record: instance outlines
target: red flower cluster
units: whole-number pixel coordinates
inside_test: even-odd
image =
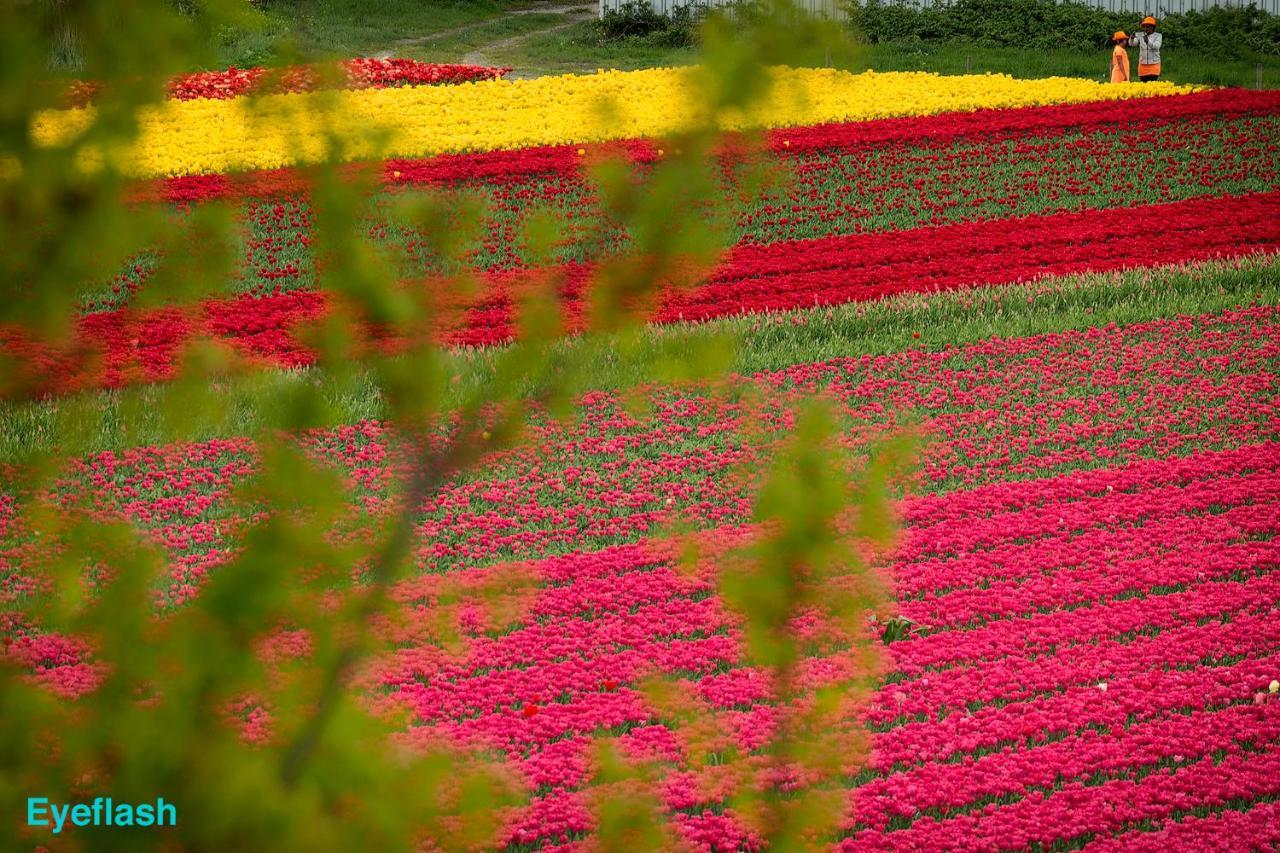
[[[292,93],[312,91],[327,84],[349,89],[450,84],[502,77],[512,69],[468,65],[427,63],[409,59],[356,58],[342,61],[333,70],[337,79],[329,83],[324,69],[313,66],[293,66],[277,69],[258,67],[243,69],[232,67],[222,71],[196,72],[175,77],[167,85],[169,97],[176,100],[227,99],[249,94]],[[67,98],[71,105],[82,106],[90,103],[102,88],[93,82],[77,82],[70,87]]]
[[[655,319],[661,321],[708,319],[726,314],[797,308],[873,299],[897,293],[941,291],[977,285],[1026,281],[1045,276],[1169,264],[1280,250],[1280,192],[1157,204],[1123,211],[1091,211],[1032,216],[758,246],[739,246],[707,282],[687,295],[673,297]],[[1150,223],[1159,223],[1156,235]]]
[[[779,154],[829,148],[862,148],[927,143],[946,143],[959,138],[996,140],[1071,132],[1085,132],[1108,125],[1159,121],[1178,122],[1214,116],[1224,119],[1275,114],[1280,108],[1280,90],[1259,91],[1222,88],[1191,94],[1135,99],[1122,102],[1097,102],[1040,106],[1015,109],[993,109],[919,117],[897,118],[774,130],[769,133],[769,146]]]

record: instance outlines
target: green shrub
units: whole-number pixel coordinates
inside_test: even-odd
[[[691,47],[697,43],[697,29],[709,8],[702,4],[694,3],[674,7],[668,15],[658,14],[646,0],[628,0],[617,8],[606,11],[596,26],[601,42],[640,41],[657,47]]]
[[[853,0],[849,8],[851,22],[871,43],[962,42],[985,47],[1012,47],[1085,51],[1103,48],[1115,30],[1134,31],[1140,16],[1133,13],[1115,13],[1074,2],[1056,3],[1051,0],[959,0],[953,5],[918,8],[879,0]],[[1280,19],[1250,6],[1243,8],[1220,8],[1169,16],[1160,22],[1168,49],[1202,53],[1233,60],[1253,56],[1280,56]]]
[[[1253,55],[1280,56],[1280,18],[1261,11],[1251,5],[1243,8],[1222,7],[1170,17],[1162,27],[1170,41],[1177,39],[1179,43],[1185,43],[1190,49],[1214,55],[1237,57]]]

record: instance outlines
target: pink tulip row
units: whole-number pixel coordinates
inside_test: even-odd
[[[967,805],[983,797],[1021,796],[1027,784],[1051,787],[1101,773],[1124,774],[1128,768],[1171,761],[1181,768],[1216,750],[1239,752],[1239,737],[1262,745],[1280,733],[1280,715],[1273,706],[1255,707],[1254,692],[1280,665],[1280,632],[1272,611],[1280,595],[1280,553],[1273,553],[1262,575],[1247,582],[1203,582],[1189,592],[1159,597],[1158,604],[1121,619],[1121,625],[1150,629],[1167,616],[1169,627],[1158,635],[1098,644],[1084,639],[1087,665],[1069,651],[1041,648],[1038,654],[1053,665],[1038,667],[1036,660],[997,661],[1009,674],[1001,680],[988,671],[978,683],[932,693],[922,702],[897,703],[902,684],[891,684],[882,692],[880,704],[933,715],[937,708],[954,708],[938,725],[945,740],[930,736],[931,721],[891,728],[877,745],[874,764],[884,774],[856,790],[856,808],[863,835],[900,817],[944,806],[963,818]],[[445,684],[435,681],[405,695],[424,720],[450,715],[446,699],[452,694],[466,696],[468,713],[488,696],[498,710],[456,725],[458,734],[513,748],[534,787],[568,790],[543,796],[517,823],[510,839],[524,842],[587,831],[591,819],[583,798],[572,791],[588,779],[590,731],[630,724],[649,732],[652,718],[637,693],[616,687],[627,680],[630,649],[591,657],[587,648],[564,640],[575,633],[565,621],[537,626],[548,633],[524,645],[525,661],[502,660],[510,668],[463,680],[457,667]],[[533,613],[575,614],[608,601],[608,578],[627,578],[616,570],[630,558],[646,576],[658,573],[652,552],[636,547],[561,559],[554,571],[561,578],[572,561],[578,583],[545,587]],[[1162,470],[1174,481],[1187,472],[1185,463],[1145,462],[1121,472],[1108,471],[1047,484],[1063,504],[1100,491],[1098,481],[1128,479],[1160,484]],[[1280,447],[1272,446],[1198,458],[1201,469],[1218,472],[1271,470],[1280,465]],[[742,719],[768,724],[767,688],[747,669],[706,677],[738,682],[725,699],[761,709],[743,710]],[[544,696],[562,687],[563,705],[524,716],[503,701],[528,702],[530,684]],[[627,618],[618,616],[590,621],[596,647],[626,636]],[[677,785],[666,792],[671,808],[692,808],[703,802],[692,789]],[[990,682],[1015,687],[1015,693],[991,691],[987,707],[963,710]],[[1200,667],[1201,658],[1243,653],[1244,660],[1224,667]],[[627,581],[620,581],[617,613],[634,606]],[[1201,614],[1233,614],[1231,623],[1194,624]],[[482,642],[475,650],[475,661],[494,661],[493,646]],[[1053,567],[1057,558],[1052,548],[1026,555]],[[915,679],[945,686],[955,669]],[[681,585],[670,575],[655,586],[671,592]],[[1081,626],[1097,623],[1097,613],[1078,615]],[[1116,536],[1125,537],[1126,520],[1114,519]],[[571,658],[567,663],[543,665],[546,656]],[[662,755],[674,761],[680,752],[668,743]],[[957,492],[961,516],[971,501]],[[916,765],[904,772],[889,769],[902,762]],[[728,660],[736,654],[726,647],[716,650]],[[1060,614],[1047,613],[1037,619],[1054,622]],[[1042,740],[1053,733],[1067,734],[1066,739]],[[1172,511],[1197,512],[1194,503]],[[544,652],[546,641],[563,644]],[[658,654],[660,668],[671,660]],[[563,594],[571,604],[555,604]]]
[[[920,567],[922,578],[899,577],[905,597],[922,597],[930,588],[916,585],[926,579],[933,587],[950,587],[971,581],[1018,577],[1011,566],[996,566],[997,545],[1012,536],[1022,539],[1043,539],[1067,530],[1086,536],[1098,517],[1113,523],[1136,523],[1174,513],[1203,513],[1216,504],[1234,502],[1216,500],[1223,490],[1230,497],[1261,495],[1274,500],[1278,487],[1268,472],[1240,468],[1240,457],[1257,456],[1255,450],[1236,450],[1202,456],[1197,461],[1169,459],[1169,479],[1156,482],[1147,466],[1137,463],[1052,481],[1059,495],[1070,495],[1070,499],[1035,494],[1034,487],[1039,481],[1003,482],[965,492],[964,507],[942,517],[926,503],[917,508],[917,536],[903,546],[914,567]],[[970,566],[963,561],[951,561],[952,555],[969,552],[985,555],[985,564]],[[1094,491],[1080,492],[1086,482]]]
[[[894,657],[905,671],[920,678],[899,684],[883,697],[878,718],[931,712],[940,706],[963,707],[966,703],[1008,701],[1078,682],[1074,662],[1054,652],[1076,648],[1088,652],[1102,678],[1164,661],[1184,644],[1199,657],[1211,656],[1222,647],[1221,631],[1198,627],[1175,633],[1169,630],[1202,619],[1214,619],[1242,608],[1265,609],[1278,593],[1280,582],[1265,571],[1252,581],[1208,582],[1181,592],[1115,601],[1094,608],[1052,611],[1025,619],[998,621],[982,630],[936,634],[904,642]],[[913,660],[922,645],[941,649],[927,660],[946,659],[952,668],[926,672]],[[1126,634],[1158,630],[1161,634],[1130,639]]]
[[[1115,837],[1095,840],[1087,848],[1095,853],[1110,853],[1114,851],[1127,851],[1131,853],[1165,853],[1170,850],[1229,851],[1239,849],[1242,839],[1258,848],[1274,847],[1280,843],[1280,802],[1273,798],[1268,801],[1255,801],[1247,811],[1227,808],[1204,816],[1189,815],[1176,822],[1166,822],[1161,829],[1150,832],[1132,832]]]
[[[976,850],[1024,849],[1033,844],[1102,837],[1128,830],[1145,821],[1163,822],[1170,816],[1202,806],[1221,806],[1234,799],[1249,800],[1280,795],[1280,747],[1266,743],[1258,754],[1233,743],[1221,761],[1205,757],[1174,772],[1159,770],[1139,779],[1122,776],[1093,784],[1075,780],[1049,792],[1034,791],[1022,799],[941,820],[922,818],[903,831],[883,833],[858,833],[841,845],[843,850],[879,849],[901,850],[946,849],[959,845]],[[1261,839],[1277,837],[1274,828],[1268,828],[1257,838],[1236,840],[1245,849],[1259,845]]]
[[[939,631],[969,628],[976,615],[985,620],[1015,619],[1044,607],[1100,601],[1153,585],[1195,582],[1222,572],[1228,574],[1274,555],[1268,543],[1237,543],[1245,528],[1258,520],[1258,512],[1277,512],[1275,499],[1233,508],[1206,521],[1194,517],[1145,525],[1117,536],[1095,528],[1069,539],[1045,539],[1027,544],[1020,542],[979,555],[985,565],[1008,566],[1015,573],[1035,571],[1024,562],[1026,554],[1051,555],[1059,569],[1054,574],[988,581],[905,604],[903,614],[918,621],[926,620]],[[1160,559],[1158,555],[1185,548],[1174,566]]]
[[[1230,649],[1234,634],[1230,624],[1215,623],[1204,635],[1210,642],[1180,647],[1176,641],[1194,633],[1184,628],[1157,649],[1149,646],[1146,651],[1174,649],[1182,659],[1166,661],[1144,652],[1130,671],[1109,670],[1104,691],[1101,681],[1087,678],[1077,685],[1058,685],[1052,690],[1004,704],[975,702],[973,708],[961,706],[945,714],[924,712],[926,717],[876,731],[872,767],[883,774],[929,762],[972,761],[975,755],[992,750],[1027,746],[1078,733],[1089,727],[1113,729],[1124,726],[1131,717],[1136,721],[1159,718],[1196,704],[1219,704],[1241,700],[1240,677],[1244,671],[1221,672],[1219,668],[1205,668],[1198,665],[1201,658],[1187,659],[1201,648],[1211,649],[1209,654]],[[1261,616],[1242,619],[1245,628],[1261,623]],[[895,685],[890,684],[881,693],[892,695]]]
[[[945,817],[955,816],[977,801],[1027,795],[1039,789],[1052,789],[1074,780],[1100,775],[1123,776],[1138,767],[1169,761],[1179,764],[1194,762],[1216,751],[1238,749],[1237,739],[1261,746],[1280,738],[1280,713],[1253,705],[1251,701],[1219,710],[1169,714],[1127,726],[1122,723],[1104,730],[1090,728],[1065,739],[1028,748],[1009,748],[987,755],[951,763],[931,763],[880,778],[855,790],[858,824],[884,831],[893,817],[926,820],[923,815],[936,812]],[[1266,661],[1274,668],[1278,659],[1274,656]]]

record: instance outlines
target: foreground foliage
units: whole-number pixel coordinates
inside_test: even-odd
[[[539,578],[522,566],[494,577],[471,572],[417,579],[421,510],[494,453],[523,447],[533,427],[571,423],[578,368],[547,357],[563,336],[554,289],[533,279],[518,308],[519,341],[498,356],[493,373],[447,410],[440,402],[453,377],[431,328],[440,306],[397,287],[403,259],[385,257],[360,232],[368,185],[331,167],[351,156],[389,153],[370,127],[345,136],[362,105],[425,102],[446,87],[342,88],[400,82],[406,68],[351,63],[326,86],[286,70],[277,85],[306,93],[186,99],[259,84],[264,75],[189,78],[164,86],[215,26],[246,11],[234,2],[197,16],[175,15],[168,4],[85,3],[0,11],[5,133],[0,141],[0,217],[9,241],[0,260],[7,294],[0,321],[62,347],[77,322],[77,281],[104,258],[122,261],[159,242],[166,248],[154,267],[172,316],[181,316],[226,275],[237,237],[230,214],[213,202],[177,227],[128,191],[126,177],[308,162],[305,189],[315,208],[316,282],[345,309],[326,318],[311,356],[339,383],[359,364],[385,403],[391,473],[372,496],[296,441],[329,421],[318,387],[257,398],[274,417],[250,441],[227,441],[201,451],[210,468],[134,480],[110,459],[85,464],[63,452],[85,423],[72,417],[3,472],[0,703],[6,725],[0,741],[1,786],[12,803],[37,794],[62,804],[108,796],[122,803],[164,796],[181,814],[172,827],[100,827],[57,838],[42,826],[6,821],[0,831],[5,849],[45,844],[78,849],[411,849],[471,849],[501,841],[528,789],[509,757],[456,731],[402,735],[410,717],[368,692],[371,668],[410,643],[420,659],[458,660],[484,641],[475,628],[523,618]],[[762,842],[805,843],[834,832],[842,813],[837,777],[861,761],[859,710],[877,656],[861,615],[885,594],[849,537],[888,543],[890,457],[871,463],[857,489],[831,414],[807,405],[796,420],[804,439],[771,461],[735,571],[710,574],[727,611],[750,639],[744,654],[779,688],[779,724],[726,789]],[[595,182],[638,238],[599,272],[584,339],[626,348],[644,319],[637,313],[658,281],[714,262],[730,215],[706,164],[721,127],[750,112],[770,89],[760,58],[779,58],[775,20],[766,52],[759,38],[722,46],[703,101],[683,92],[696,121],[679,118],[680,147],[641,192],[620,168],[601,168]],[[632,762],[604,741],[591,764],[593,826],[607,847],[653,846],[677,838],[655,796],[666,769]],[[172,433],[219,418],[213,397],[246,379],[245,366],[203,333],[181,342],[186,363],[160,416]],[[731,718],[683,699],[668,673],[656,671],[644,690],[654,710],[696,752],[731,737]],[[819,683],[796,678],[802,657],[792,626],[812,609],[827,616],[827,639],[849,655],[851,666]],[[471,208],[455,199],[404,198],[398,211],[447,259],[458,252],[449,218]],[[59,109],[64,89],[42,82],[52,34],[95,82],[91,107]],[[651,381],[708,378],[723,360],[685,352],[679,363],[648,363]],[[395,359],[358,345],[360,324],[371,322],[402,344]],[[74,484],[80,473],[104,487],[120,473],[125,515]],[[208,522],[155,539],[147,526],[176,518]],[[0,387],[29,391],[20,366],[4,358]],[[171,486],[204,491],[190,503],[151,499]],[[758,580],[785,594],[781,601],[740,594]],[[532,245],[554,244],[554,223],[529,228]],[[401,608],[402,581],[429,593]],[[118,44],[121,30],[154,48],[138,52]],[[819,490],[823,501],[798,502],[797,483]],[[142,316],[136,326],[144,338],[165,321]],[[672,209],[697,209],[703,216],[673,220]],[[442,82],[414,65],[415,83]],[[176,115],[192,119],[174,136]]]

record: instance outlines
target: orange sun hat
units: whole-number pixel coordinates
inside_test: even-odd
[[[1151,16],[1144,17],[1141,22],[1141,25],[1148,25],[1157,26],[1157,22],[1155,18]]]
[[[1122,31],[1116,31],[1113,36],[1113,42],[1128,39],[1127,35]]]

